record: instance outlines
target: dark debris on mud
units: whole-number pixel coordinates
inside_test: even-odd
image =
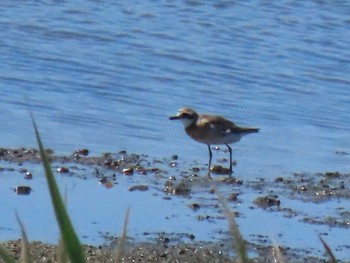
[[[181,262],[185,263],[190,262],[204,263],[211,262],[216,263],[233,262],[239,262],[232,253],[232,249],[229,242],[223,243],[201,242],[170,244],[169,239],[164,237],[157,242],[151,243],[139,243],[135,244],[127,243],[123,252],[122,258],[122,262]],[[276,262],[276,253],[279,253],[284,258],[285,262],[292,263],[303,262],[316,263],[327,262],[327,260],[309,256],[303,256],[301,259],[301,254],[305,254],[305,251],[296,251],[289,248],[278,247],[278,252],[276,252],[276,247],[248,244],[248,247],[254,252],[255,256],[250,258],[252,263],[261,263]],[[29,243],[30,247],[31,259],[35,262],[58,262],[58,247],[55,245],[46,244],[38,241],[34,241]],[[83,248],[88,263],[111,262],[115,252],[116,246],[96,246],[84,245]],[[16,260],[20,259],[21,251],[21,240],[2,242],[1,246],[5,247]]]
[[[169,168],[177,169],[178,163],[178,156],[174,155],[167,159],[150,161],[146,155],[130,154],[125,151],[121,151],[117,153],[106,153],[99,156],[90,156],[89,149],[81,149],[74,151],[71,155],[63,156],[55,155],[53,150],[47,149],[46,151],[51,161],[60,165],[55,170],[59,173],[74,174],[74,168],[65,166],[72,164],[95,167],[95,175],[98,179],[99,183],[104,184],[107,188],[112,187],[115,181],[116,174],[126,176],[133,176],[137,174],[144,176],[162,174],[166,179],[162,189],[166,194],[186,196],[190,195],[192,190],[192,182],[200,178],[199,173],[207,168],[192,167],[189,171],[179,171],[179,177],[167,176],[167,170],[161,169],[162,165],[157,165],[166,163]],[[320,203],[334,198],[350,200],[350,175],[337,172],[325,172],[316,174],[296,173],[286,177],[278,177],[271,181],[260,179],[253,181],[244,181],[231,177],[227,177],[214,179],[216,183],[230,185],[230,187],[242,187],[261,192],[261,196],[257,197],[252,205],[257,209],[267,209],[271,212],[282,212],[287,218],[295,216],[298,212],[284,206],[283,198],[297,199],[305,202]],[[205,245],[197,242],[189,244],[177,244],[177,245],[150,243],[132,245],[127,249],[123,262],[234,262],[233,257],[227,253],[227,245],[219,244],[215,242]],[[0,160],[18,164],[29,162],[39,163],[41,159],[38,149],[27,149],[23,148],[13,149],[0,148]],[[338,217],[316,218],[305,216],[303,222],[311,224],[323,224],[333,226],[350,227],[350,215],[349,211],[339,209]],[[249,249],[258,256],[253,262],[273,262],[273,248],[268,245],[249,244]],[[286,258],[286,262],[299,262],[301,254],[304,262],[327,262],[318,258],[308,257],[308,251],[297,251],[285,247],[280,249]],[[45,255],[46,260],[37,262],[55,262],[56,255],[54,246],[49,245],[34,241],[32,252],[37,250],[39,255]],[[101,257],[108,255],[109,251],[104,247],[85,246],[85,250],[88,255],[88,262],[101,262]],[[17,255],[20,250],[19,241],[10,241],[5,243],[12,253]],[[148,191],[149,185],[135,184],[128,188],[129,192],[138,191]],[[225,198],[230,202],[239,202],[240,191],[236,189]],[[31,189],[22,186],[18,186],[14,189],[17,194],[30,194]],[[18,171],[24,174],[26,179],[31,180],[33,175],[22,166]],[[214,170],[219,174],[224,174],[226,169],[216,165]],[[201,204],[193,203],[190,207],[194,212],[201,208]],[[0,168],[0,172],[13,169],[12,167]],[[273,189],[270,194],[266,195],[266,189]],[[105,170],[112,172],[107,175],[103,174]],[[215,189],[209,189],[209,193],[215,193]],[[279,192],[283,192],[283,197],[279,196]]]

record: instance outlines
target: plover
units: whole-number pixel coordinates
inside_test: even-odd
[[[236,125],[232,122],[220,116],[214,115],[199,114],[194,110],[190,108],[185,107],[179,109],[176,116],[173,116],[168,119],[173,120],[180,120],[183,122],[186,133],[193,139],[199,142],[207,145],[209,152],[208,177],[210,177],[211,166],[212,156],[211,145],[218,145],[225,144],[227,147],[230,154],[230,165],[229,169],[230,177],[232,174],[232,148],[228,145],[237,142],[244,136],[251,133],[255,133],[259,131],[259,128],[254,128],[240,127]]]

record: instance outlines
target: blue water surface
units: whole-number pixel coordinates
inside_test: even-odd
[[[167,117],[175,113],[178,108],[185,105],[193,107],[199,111],[220,114],[239,124],[261,128],[261,134],[244,138],[234,156],[240,164],[238,170],[244,172],[249,162],[264,176],[272,173],[331,169],[348,170],[349,157],[335,155],[336,151],[349,152],[349,92],[350,53],[348,48],[350,40],[348,12],[350,8],[346,2],[332,3],[314,1],[273,3],[253,1],[205,3],[198,1],[154,3],[149,2],[119,3],[112,1],[87,2],[83,1],[28,2],[18,3],[3,1],[0,5],[2,15],[0,19],[1,39],[0,89],[2,101],[0,115],[3,124],[1,147],[31,147],[36,145],[28,111],[33,111],[46,145],[59,153],[69,153],[78,147],[85,147],[96,153],[123,150],[157,156],[168,156],[174,153],[206,163],[207,155],[205,147],[189,140],[182,130],[182,126],[168,121]]]

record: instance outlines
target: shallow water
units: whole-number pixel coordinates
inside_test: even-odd
[[[349,17],[350,5],[346,2],[307,1],[303,2],[271,2],[253,1],[204,3],[197,1],[185,1],[156,3],[137,1],[129,5],[112,1],[53,1],[20,2],[2,1],[0,5],[0,91],[1,147],[36,147],[29,111],[33,112],[46,146],[54,149],[56,153],[70,153],[80,147],[88,148],[92,154],[125,150],[160,158],[178,154],[181,169],[190,169],[192,163],[197,162],[202,166],[207,163],[207,148],[190,140],[183,131],[182,125],[168,120],[183,105],[192,106],[200,112],[221,114],[240,125],[259,127],[262,132],[247,137],[234,147],[234,158],[238,164],[235,168],[235,176],[242,179],[268,178],[299,172],[337,171],[349,172],[350,124],[350,76],[350,42]],[[18,209],[23,203],[13,200],[4,193],[0,193],[3,202]],[[74,178],[69,178],[67,183],[75,185]],[[96,196],[102,194],[96,189]]]
[[[171,123],[166,117],[175,113],[180,106],[189,105],[200,111],[220,114],[242,125],[261,127],[261,133],[244,139],[236,148],[235,158],[239,163],[237,175],[252,176],[294,171],[348,170],[349,156],[336,156],[335,151],[349,151],[349,94],[349,52],[350,36],[348,15],[349,6],[344,2],[336,4],[311,1],[305,3],[229,2],[203,4],[195,1],[162,4],[137,2],[132,5],[119,4],[112,1],[94,2],[42,2],[18,4],[4,1],[0,5],[2,16],[0,20],[1,38],[0,88],[2,101],[0,115],[4,128],[1,133],[3,147],[36,146],[29,116],[29,108],[33,111],[46,145],[63,154],[83,146],[97,153],[124,149],[156,156],[169,156],[174,153],[206,164],[207,160],[206,148],[189,140],[182,130],[181,124]],[[253,162],[255,170],[247,170]]]
[[[180,242],[212,241],[217,242],[226,247],[230,247],[230,235],[227,230],[228,224],[216,192],[225,200],[232,194],[238,194],[237,200],[226,201],[230,209],[238,214],[236,219],[243,237],[251,243],[264,246],[276,243],[285,248],[301,250],[302,255],[322,256],[324,252],[318,236],[321,235],[332,248],[338,259],[347,259],[349,255],[348,241],[349,210],[348,193],[344,196],[336,194],[340,189],[334,188],[334,197],[326,195],[318,201],[314,196],[303,196],[303,192],[293,190],[286,186],[260,180],[251,181],[245,180],[242,185],[223,183],[219,180],[223,176],[215,176],[215,180],[209,180],[205,177],[192,177],[192,182],[187,181],[185,188],[190,189],[188,194],[170,194],[164,191],[164,186],[171,176],[175,177],[174,184],[180,184],[181,179],[180,172],[186,177],[186,172],[177,166],[169,167],[169,160],[152,160],[146,159],[140,162],[147,168],[157,167],[160,172],[147,172],[147,176],[136,173],[128,177],[115,170],[99,166],[97,175],[95,170],[97,166],[72,163],[64,163],[70,172],[65,174],[54,173],[59,186],[66,199],[67,208],[75,228],[82,242],[95,245],[106,244],[115,237],[120,235],[126,211],[130,207],[130,216],[128,222],[128,237],[135,241],[147,241],[168,238],[171,243]],[[1,161],[0,183],[2,216],[0,222],[1,240],[19,239],[19,226],[14,218],[16,212],[26,227],[27,234],[30,240],[39,240],[50,243],[56,243],[59,235],[41,166],[39,163],[25,162],[21,163]],[[263,208],[256,205],[255,199],[271,194],[277,195],[282,205]],[[12,189],[19,185],[31,186],[32,192],[28,195],[15,195]],[[23,168],[28,169],[34,175],[32,180],[25,179],[24,174],[19,171]],[[135,190],[130,192],[130,186],[148,186],[146,191]],[[112,184],[107,187],[99,181],[105,176]],[[54,162],[52,165],[55,172],[63,164]],[[341,177],[332,184],[343,181]],[[300,181],[296,179],[292,185]],[[317,179],[314,174],[309,176]]]

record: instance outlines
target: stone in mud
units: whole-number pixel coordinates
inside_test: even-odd
[[[73,154],[76,154],[84,156],[88,156],[89,152],[89,150],[87,149],[80,149],[74,152],[76,153]]]
[[[210,169],[211,172],[215,174],[224,175],[229,174],[229,169],[224,167],[220,165],[214,165],[216,166],[212,166]]]
[[[104,183],[108,182],[108,178],[106,177],[101,177],[103,178],[99,180],[100,185],[101,184],[106,184]]]
[[[17,186],[14,190],[17,195],[28,195],[30,194],[32,189],[30,188],[32,187],[26,186]]]
[[[163,190],[164,192],[175,195],[181,195],[185,196],[189,195],[191,190],[190,189],[186,184],[184,181],[183,183],[183,181],[176,185],[174,185],[174,183],[170,181],[167,181]]]
[[[226,184],[231,184],[242,185],[243,183],[243,181],[233,177],[225,177],[227,178],[223,178],[219,180],[219,182],[228,183]]]
[[[169,167],[176,167],[177,166],[177,162],[170,162],[169,165]]]
[[[200,170],[201,169],[197,167],[193,167],[192,170],[193,173],[198,173]]]
[[[69,169],[65,167],[59,167],[58,169],[57,167],[57,172],[62,173],[69,173]]]
[[[342,175],[338,172],[327,172],[324,174],[326,177],[330,177],[335,178],[336,177],[337,178],[341,176]]]
[[[106,166],[110,168],[118,168],[120,166],[120,162],[117,160],[107,160],[106,162],[105,160],[105,164],[104,162],[105,166]]]
[[[124,175],[130,176],[133,175],[134,170],[132,169],[134,168],[124,168],[122,171]]]
[[[146,191],[150,188],[146,185],[135,185],[128,188],[129,191],[136,191],[134,190],[142,191]]]
[[[198,203],[192,203],[194,204],[190,204],[192,205],[190,206],[192,210],[196,211],[199,210],[200,206]]]
[[[229,200],[227,201],[237,201],[238,199],[238,197],[239,193],[232,193],[232,195],[231,193],[227,199]]]
[[[147,173],[146,168],[143,167],[139,165],[138,164],[135,168],[135,171],[139,173],[141,175],[147,175]]]
[[[28,172],[27,171],[24,177],[24,178],[29,180],[32,179],[33,175],[32,177],[32,173]]]
[[[279,200],[277,195],[267,195],[269,196],[259,197],[256,199],[255,199],[253,203],[259,207],[263,208],[267,208],[272,206],[276,206],[279,207],[281,202]]]
[[[282,177],[277,177],[276,179],[275,177],[275,182],[284,182],[284,178]]]

